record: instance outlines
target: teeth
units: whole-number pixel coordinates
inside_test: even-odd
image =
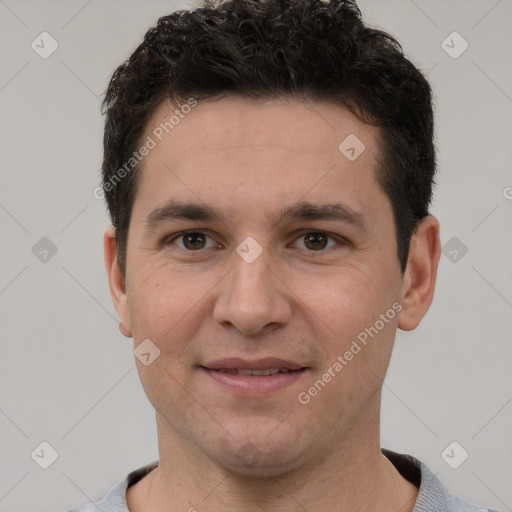
[[[290,369],[286,368],[281,368],[277,369],[254,370],[246,369],[220,369],[216,371],[233,375],[242,375],[246,376],[250,375],[255,376],[265,376],[274,375],[280,373],[287,373],[291,371]]]
[[[252,370],[252,375],[257,376],[266,376],[270,375],[270,370]]]
[[[221,369],[217,371],[224,373],[235,375],[239,373],[238,372],[236,369]]]

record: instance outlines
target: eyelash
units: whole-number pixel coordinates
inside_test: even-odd
[[[326,236],[330,239],[335,241],[338,246],[348,245],[348,241],[342,237],[319,230],[303,230],[295,240],[297,240],[309,234],[321,234]],[[186,230],[174,234],[164,240],[163,245],[167,246],[171,244],[176,240],[190,234],[198,234],[205,235],[207,238],[214,239],[202,231],[196,230]],[[189,253],[198,253],[211,248],[203,248],[196,250],[191,250],[177,246],[181,249]],[[328,247],[317,250],[305,250],[310,253],[322,253],[335,247]]]

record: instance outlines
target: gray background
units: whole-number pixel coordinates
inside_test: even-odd
[[[99,112],[100,98],[115,67],[127,58],[159,16],[192,3],[80,0],[56,1],[0,0],[0,42],[2,49],[0,72],[1,152],[0,224],[1,228],[0,303],[1,354],[0,363],[0,512],[48,512],[66,509],[100,497],[131,470],[157,458],[154,414],[138,381],[130,341],[120,336],[103,266],[101,235],[108,221],[103,204],[92,195],[99,182],[103,120]],[[398,334],[395,353],[383,391],[382,446],[420,457],[456,495],[503,510],[512,510],[512,428],[512,192],[511,151],[512,77],[510,56],[512,52],[512,0],[394,0],[390,1],[364,0],[358,2],[368,22],[395,34],[414,63],[427,72],[436,94],[439,176],[432,212],[440,219],[442,244],[451,241],[441,259],[436,296],[429,312],[417,331]],[[43,440],[48,442],[60,455],[48,469],[42,469],[30,456]],[[440,45],[455,30],[469,43],[469,48],[455,60]],[[469,458],[455,470],[440,455],[455,440],[469,453]],[[53,54],[44,60],[30,46],[46,30],[60,45]],[[461,39],[447,39],[452,53],[463,48]],[[58,248],[53,256],[47,241],[38,242],[45,236]],[[461,457],[461,448],[455,447],[451,461]]]

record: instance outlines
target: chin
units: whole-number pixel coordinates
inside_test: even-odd
[[[300,464],[301,454],[300,454],[296,443],[289,443],[283,442],[278,445],[269,446],[268,439],[259,441],[240,443],[236,449],[236,444],[232,442],[222,451],[218,450],[210,455],[218,465],[228,470],[243,476],[261,478],[269,478],[283,475],[297,469]]]

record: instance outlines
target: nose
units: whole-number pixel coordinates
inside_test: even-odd
[[[231,270],[225,278],[221,281],[219,294],[214,307],[214,320],[219,324],[225,327],[233,326],[246,335],[265,333],[289,322],[292,315],[291,300],[292,292],[286,287],[284,277],[275,263],[264,251],[258,258],[250,263],[241,258],[236,252],[233,253]]]

